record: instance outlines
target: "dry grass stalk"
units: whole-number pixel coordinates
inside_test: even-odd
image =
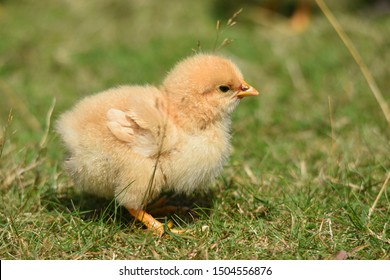
[[[2,157],[6,140],[7,132],[8,132],[8,128],[13,118],[12,109],[9,112],[8,116],[7,121],[4,127],[1,135],[0,136],[0,160]]]
[[[219,30],[221,26],[221,24],[220,20],[217,20],[216,26],[216,30]]]
[[[56,102],[56,100],[54,97],[53,100],[48,112],[47,111],[46,121],[46,125],[44,133],[39,145],[41,149],[44,148],[44,147],[46,143],[50,128],[51,120],[52,113],[53,113]]]
[[[375,209],[377,204],[385,189],[390,179],[390,172],[389,172],[378,194],[372,206],[370,207],[369,212],[367,218],[368,222],[370,220],[371,216]]]
[[[385,189],[390,179],[390,172],[389,172],[373,204],[370,208],[369,211],[367,218],[367,228],[370,235],[388,244],[390,244],[390,239],[382,237],[374,232],[372,230],[370,227],[370,219],[375,209],[377,204]]]
[[[339,36],[359,67],[370,88],[380,107],[390,127],[390,110],[386,102],[371,73],[368,69],[359,53],[348,36],[347,35],[337,20],[324,2],[323,0],[316,0],[317,4]]]
[[[236,21],[235,21],[238,16],[242,11],[243,9],[241,8],[233,14],[231,18],[229,18],[227,22],[227,26],[234,26],[236,23]]]
[[[197,44],[196,48],[192,48],[192,51],[195,53],[201,53],[202,51],[202,49],[201,44],[199,39],[197,42]]]
[[[217,47],[218,42],[220,37],[220,34],[227,28],[232,27],[237,24],[236,20],[239,15],[242,11],[243,9],[241,8],[233,14],[228,20],[225,26],[221,26],[221,21],[219,20],[217,20],[216,27],[217,32],[213,50],[215,51],[221,49],[226,46],[230,44],[233,40],[232,40],[228,38],[224,38],[224,39],[221,44]]]
[[[239,15],[242,11],[243,9],[241,8],[233,14],[227,21],[225,26],[222,26],[221,21],[217,19],[216,26],[216,31],[217,31],[215,40],[214,42],[213,51],[219,50],[233,42],[233,40],[225,37],[221,44],[217,47],[218,42],[220,37],[220,34],[227,28],[232,27],[237,24],[236,20]],[[202,48],[199,40],[198,39],[196,48],[193,48],[192,51],[196,53],[202,52]]]

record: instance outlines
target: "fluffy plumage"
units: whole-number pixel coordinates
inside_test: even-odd
[[[106,197],[115,197],[121,205],[125,206],[131,214],[159,233],[163,233],[162,225],[141,209],[163,190],[174,190],[178,192],[190,193],[197,189],[206,188],[215,177],[220,174],[229,154],[230,148],[230,133],[231,114],[241,98],[259,93],[244,81],[241,72],[230,60],[214,55],[198,54],[179,62],[167,76],[161,86],[124,86],[115,88],[84,98],[71,110],[63,114],[57,122],[57,129],[71,155],[65,166],[78,185],[82,186],[84,191]]]

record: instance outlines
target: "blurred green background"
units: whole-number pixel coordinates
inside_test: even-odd
[[[158,84],[173,64],[183,57],[191,54],[199,40],[203,51],[213,51],[216,36],[215,25],[218,18],[223,23],[239,8],[244,8],[236,26],[221,33],[220,40],[227,36],[235,42],[221,51],[236,60],[249,80],[259,88],[264,95],[259,102],[263,104],[271,99],[279,105],[265,107],[288,112],[285,108],[292,102],[305,103],[307,111],[318,102],[326,102],[328,94],[338,102],[359,104],[351,101],[361,94],[370,95],[357,67],[350,58],[349,54],[312,1],[300,1],[309,3],[309,22],[302,32],[295,32],[291,27],[291,17],[299,8],[299,1],[288,0],[282,1],[251,0],[245,1],[95,1],[8,1],[0,1],[0,37],[1,119],[3,125],[10,108],[14,109],[15,122],[23,119],[25,130],[38,129],[43,125],[44,116],[54,96],[57,100],[56,112],[66,109],[81,96],[121,84],[135,83],[139,84],[150,83]],[[383,91],[388,88],[389,36],[384,35],[389,32],[389,1],[343,1],[329,1],[330,6],[339,17],[342,24],[354,41]],[[381,119],[379,111],[374,109],[377,105],[368,98],[358,110],[368,109],[370,113],[378,114],[375,119]],[[283,113],[275,116],[283,119]],[[307,95],[296,96],[304,91]],[[359,113],[361,118],[370,118]]]
[[[390,169],[389,125],[354,60],[314,1],[279,0],[211,1],[146,0],[142,1],[104,0],[85,1],[73,0],[2,0],[0,4],[0,120],[1,132],[0,183],[1,199],[0,222],[2,226],[0,258],[111,258],[113,252],[120,258],[245,258],[289,258],[320,259],[329,258],[341,249],[350,252],[350,257],[360,259],[389,258],[389,212],[388,187],[378,203],[370,225],[376,236],[368,231],[367,214]],[[204,52],[212,52],[226,38],[232,39],[232,43],[215,52],[229,57],[239,65],[247,81],[261,92],[260,97],[244,99],[233,115],[233,155],[222,176],[216,183],[215,198],[211,216],[192,226],[199,229],[210,220],[210,235],[200,233],[192,240],[181,243],[172,239],[160,248],[145,240],[143,232],[137,236],[106,224],[104,230],[115,232],[115,240],[99,239],[94,234],[101,226],[81,219],[78,226],[92,228],[81,243],[78,229],[69,227],[67,213],[60,205],[46,206],[62,196],[55,191],[73,185],[62,171],[63,150],[57,135],[50,128],[46,142],[47,117],[54,100],[56,101],[50,127],[58,116],[84,96],[123,84],[159,84],[174,64],[200,47]],[[381,90],[386,102],[390,104],[390,2],[385,0],[369,1],[340,0],[326,2],[354,44]],[[239,8],[243,8],[235,26],[227,28],[226,21]],[[216,20],[221,20],[222,29],[217,40]],[[16,236],[14,228],[23,229]],[[142,252],[133,249],[142,245]]]

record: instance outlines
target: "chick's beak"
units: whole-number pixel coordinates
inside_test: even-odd
[[[240,87],[240,91],[238,92],[236,96],[241,99],[242,98],[248,96],[254,96],[259,95],[259,92],[253,87],[248,84],[244,81],[241,85]]]

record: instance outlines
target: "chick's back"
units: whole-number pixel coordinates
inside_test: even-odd
[[[84,191],[96,195],[111,198],[116,195],[120,203],[136,208],[141,206],[155,161],[155,159],[142,156],[134,151],[128,143],[118,140],[107,127],[107,112],[113,108],[124,111],[133,110],[142,110],[142,108],[154,108],[156,101],[161,97],[158,89],[154,87],[124,86],[83,98],[73,109],[63,114],[59,119],[56,127],[64,142],[70,154],[64,165],[78,186],[82,187]],[[126,195],[126,188],[131,189],[131,195]],[[136,177],[137,183],[133,184]],[[161,117],[156,114],[156,118]],[[153,190],[157,193],[158,189]]]

